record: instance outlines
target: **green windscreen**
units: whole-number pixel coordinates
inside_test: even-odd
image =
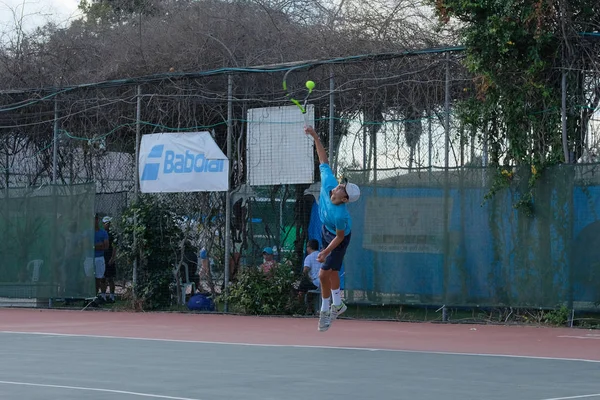
[[[94,275],[88,276],[84,270],[84,260],[93,256],[94,226],[94,206],[95,184],[83,184],[67,186],[46,186],[39,188],[12,188],[3,190],[0,195],[0,298],[33,298],[40,299],[55,298],[88,297],[94,294]]]

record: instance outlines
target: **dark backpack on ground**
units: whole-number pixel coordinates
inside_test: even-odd
[[[198,311],[215,311],[214,303],[212,299],[203,294],[198,293],[191,297],[188,301],[187,306],[189,310]]]

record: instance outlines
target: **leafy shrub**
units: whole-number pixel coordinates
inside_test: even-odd
[[[142,195],[137,202],[125,210],[121,218],[116,225],[116,242],[120,264],[126,270],[126,276],[132,276],[132,266],[136,255],[138,260],[137,279],[135,287],[135,301],[134,308],[139,309],[155,309],[170,305],[172,300],[173,267],[177,260],[177,248],[182,235],[181,229],[177,226],[175,216],[169,208],[169,204],[147,195]],[[129,292],[127,297],[133,300],[133,296]]]
[[[563,305],[558,309],[550,311],[545,314],[544,318],[545,322],[553,325],[564,326],[569,321],[570,315],[570,311],[567,307]]]
[[[231,283],[227,296],[222,295],[220,301],[227,301],[231,309],[247,314],[258,315],[290,315],[299,311],[301,305],[298,299],[294,286],[298,279],[289,262],[275,266],[267,275],[258,268],[254,267],[248,267],[240,271],[235,282]]]

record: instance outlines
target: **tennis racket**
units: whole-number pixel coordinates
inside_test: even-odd
[[[287,78],[291,71],[292,71],[296,68],[292,68],[285,73],[283,80],[283,88],[289,100],[298,107],[302,114],[304,119],[305,125],[309,126],[309,121],[307,111],[307,105],[308,99],[312,92],[314,88],[314,82],[310,81],[307,81],[306,86],[306,93],[304,98],[302,102],[299,101],[293,97],[292,98],[292,93],[288,92]]]

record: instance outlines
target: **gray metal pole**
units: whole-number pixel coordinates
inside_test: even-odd
[[[59,128],[58,103],[58,99],[56,95],[54,102],[54,121],[53,144],[53,159],[52,180],[52,184],[56,186],[57,180],[57,164],[58,142]]]
[[[565,160],[565,163],[571,163],[570,154],[568,145],[567,130],[566,102],[567,93],[567,77],[566,70],[563,69],[562,73],[561,86],[562,93],[561,104],[561,114],[562,136],[562,143]]]
[[[449,167],[450,138],[450,71],[449,64],[450,66],[449,51],[446,54],[446,68],[445,91],[445,154],[445,165],[444,163],[446,174],[447,174]]]
[[[460,154],[460,164],[461,170],[465,165],[465,144],[464,139],[465,131],[464,124],[461,123],[459,129],[459,134]]]
[[[488,164],[488,127],[487,125],[488,123],[487,120],[484,124],[483,141],[483,151],[482,166],[487,168]]]
[[[487,177],[488,155],[488,123],[487,119],[484,123],[483,128],[484,129],[483,136],[483,145],[482,166],[484,167],[482,170],[482,178],[483,186],[486,187],[487,185]]]
[[[224,287],[225,297],[228,293],[229,278],[230,270],[229,266],[230,260],[230,254],[232,249],[231,230],[231,194],[229,189],[229,185],[231,181],[232,165],[231,166],[232,152],[233,114],[233,77],[230,73],[228,76],[228,95],[227,118],[227,149],[226,149],[229,166],[228,187],[226,194],[226,210],[225,233],[225,250],[224,269],[225,273],[224,280]],[[226,300],[224,306],[224,311],[228,312],[228,303]]]
[[[10,176],[10,167],[9,169],[10,161],[10,153],[6,150],[5,157],[5,181],[6,186],[5,188],[6,198],[7,200],[9,196]],[[9,135],[7,134],[5,136],[6,148],[8,151],[9,145]],[[8,207],[8,202],[6,202],[6,206]],[[8,212],[6,214],[8,217]]]
[[[364,177],[363,177],[365,184],[369,182],[370,177],[369,168],[370,168],[367,151],[368,151],[367,146],[367,134],[366,115],[365,108],[363,108],[363,124],[362,128],[363,138],[363,163]]]
[[[372,131],[372,136],[371,141],[372,139],[373,157],[373,177],[374,191],[375,197],[377,194],[377,182],[378,178],[377,173],[377,150],[378,152],[377,145],[377,136],[378,130],[374,129]]]
[[[332,167],[334,174],[337,172],[337,167],[338,163],[337,154],[334,154],[334,129],[335,125],[334,116],[334,88],[335,90],[334,81],[334,77],[333,70],[330,70],[330,74],[329,87],[330,91],[329,96],[329,149],[329,157],[334,163]]]
[[[134,162],[135,166],[134,171],[135,177],[134,196],[134,200],[138,201],[139,192],[140,188],[139,183],[139,158],[141,135],[141,100],[142,90],[140,85],[137,86],[136,121],[136,133],[135,154],[135,158]]]
[[[444,301],[446,304],[448,300],[447,295],[449,280],[449,271],[450,265],[449,256],[450,252],[449,233],[449,215],[450,211],[449,192],[449,163],[450,141],[450,56],[449,52],[447,52],[446,57],[445,97],[445,151],[444,176],[444,219],[443,223],[444,231],[444,258],[443,283]],[[444,323],[448,318],[444,305],[443,319]]]
[[[433,150],[432,137],[432,119],[431,114],[432,114],[431,110],[428,110],[428,163],[429,179],[431,183],[432,173],[433,156],[432,152]]]
[[[137,202],[139,195],[140,186],[139,185],[139,158],[141,135],[141,100],[142,90],[140,85],[137,86],[136,119],[136,135],[134,169],[135,180],[134,189],[134,202]],[[136,289],[138,270],[138,259],[137,254],[134,258],[132,278],[133,287],[132,290],[134,299],[136,296]],[[133,243],[134,241],[134,248],[137,248],[137,239],[134,229]],[[137,226],[137,212],[134,215],[134,226]]]
[[[58,223],[57,219],[58,217],[57,190],[56,186],[57,182],[57,168],[59,123],[58,100],[56,95],[54,102],[54,116],[53,139],[53,155],[52,178],[52,198],[54,215],[53,222],[53,230],[58,232]],[[57,253],[56,251],[52,251],[51,260],[54,265],[58,260]],[[52,249],[57,249],[57,240],[56,235],[52,235]],[[52,308],[53,295],[50,295],[48,301],[48,307]]]

